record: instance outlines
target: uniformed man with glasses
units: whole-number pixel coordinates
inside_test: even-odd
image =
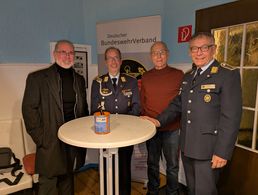
[[[108,73],[101,76],[97,77],[93,80],[91,91],[91,113],[93,114],[101,108],[102,110],[110,112],[112,114],[123,114],[134,115],[138,116],[140,113],[140,103],[138,87],[137,80],[134,78],[126,74],[120,72],[120,68],[122,63],[121,54],[120,50],[115,47],[108,47],[105,52],[105,61],[108,71]],[[119,194],[124,195],[131,195],[131,159],[133,151],[133,146],[126,146],[118,149],[119,159]]]
[[[218,194],[216,186],[221,168],[225,166],[232,155],[240,124],[242,108],[241,87],[240,75],[238,70],[228,65],[220,63],[213,57],[216,51],[215,39],[211,33],[203,32],[194,34],[189,42],[189,53],[193,62],[193,70],[185,74],[184,78],[181,85],[180,93],[156,119],[145,117],[150,120],[158,127],[163,126],[169,122],[174,120],[176,116],[181,115],[180,149],[190,195],[214,195]]]

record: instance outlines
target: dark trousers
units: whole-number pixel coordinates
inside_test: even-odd
[[[174,131],[158,131],[155,136],[146,142],[148,153],[147,163],[148,167],[148,194],[157,195],[159,194],[160,177],[159,175],[160,159],[163,152],[166,162],[166,177],[167,181],[166,192],[167,195],[177,195],[179,188],[178,180],[179,162],[178,158],[179,154],[179,149],[178,151],[179,143],[179,129]]]
[[[216,186],[219,176],[220,169],[212,169],[211,166],[211,160],[199,160],[187,157],[182,153],[182,160],[186,177],[186,179],[188,190],[188,195],[216,195],[218,194]]]
[[[133,151],[134,146],[126,146],[128,147],[123,147],[118,149],[118,158],[119,164],[118,162],[119,168],[119,195],[131,195],[131,159]],[[115,165],[115,161],[114,154],[112,159],[113,163],[113,169],[112,167],[113,173],[113,194],[115,194]],[[105,194],[108,195],[107,192],[106,181],[107,177],[106,172],[106,160],[104,160],[104,182]]]
[[[65,175],[53,177],[50,178],[42,175],[39,176],[39,190],[38,195],[74,195],[74,185],[73,174],[68,174],[66,175]]]
[[[130,195],[131,193],[131,159],[133,151],[134,146],[127,146],[129,147],[125,147],[119,148],[118,152],[119,154],[119,194],[122,195]]]
[[[72,146],[65,144],[65,149],[67,165],[67,173],[68,174],[49,177],[45,175],[39,175],[39,195],[74,195],[74,181],[73,176],[74,170],[77,170],[84,165],[86,152],[86,149]],[[51,167],[51,162],[49,162],[49,163]]]

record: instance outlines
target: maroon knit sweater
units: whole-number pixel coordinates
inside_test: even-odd
[[[148,71],[143,75],[141,83],[141,92],[140,90],[141,99],[142,115],[145,115],[156,118],[158,114],[160,114],[168,105],[173,98],[178,94],[182,79],[184,75],[182,71],[168,66],[160,70],[154,68]],[[178,119],[170,123],[164,127],[158,130],[174,130],[179,129],[180,125],[180,121],[178,117]]]

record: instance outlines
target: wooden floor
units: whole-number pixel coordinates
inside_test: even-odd
[[[99,195],[99,177],[98,170],[96,169],[88,169],[88,170],[78,173],[75,176],[75,195]],[[147,190],[143,183],[133,182],[132,183],[132,195],[145,195],[147,192]],[[165,185],[166,181],[166,177],[165,176],[161,174],[160,176],[161,186],[160,184],[161,187]]]

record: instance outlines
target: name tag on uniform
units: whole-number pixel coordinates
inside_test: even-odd
[[[208,89],[215,89],[216,85],[214,84],[208,84],[204,85],[201,85],[201,89],[203,90]]]
[[[132,93],[131,89],[126,89],[122,90],[123,95],[126,96],[130,97],[132,94]]]

